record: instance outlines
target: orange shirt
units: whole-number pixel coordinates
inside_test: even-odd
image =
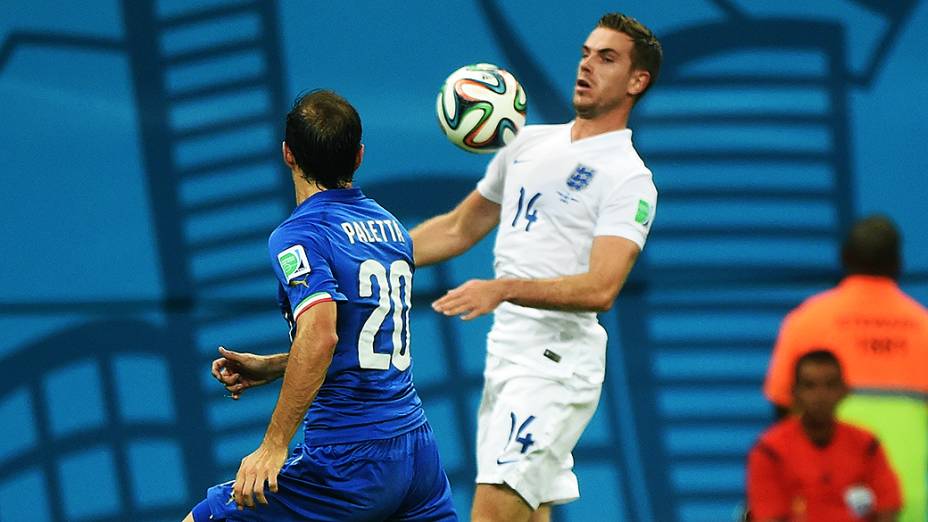
[[[853,389],[871,389],[928,395],[928,311],[900,290],[893,280],[883,277],[854,275],[846,278],[835,288],[809,298],[787,316],[782,325],[768,372],[764,390],[768,399],[781,406],[790,407],[795,362],[804,353],[819,348],[831,350],[841,360],[847,384]]]
[[[865,486],[875,494],[874,512],[897,511],[901,505],[898,481],[888,464],[882,448],[876,438],[868,432],[838,421],[832,441],[824,448],[817,447],[808,439],[797,416],[780,422],[765,432],[749,454],[747,483],[748,493],[748,506],[754,519],[785,518],[792,522],[837,522],[866,520],[853,514],[845,501],[846,491],[855,486]]]

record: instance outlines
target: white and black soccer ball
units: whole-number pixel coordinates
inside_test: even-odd
[[[452,143],[465,150],[478,153],[491,153],[510,143],[525,123],[527,102],[525,92],[514,76],[509,72],[492,64],[480,63],[463,67],[455,71],[447,78],[437,97],[436,108],[439,123],[443,131]]]

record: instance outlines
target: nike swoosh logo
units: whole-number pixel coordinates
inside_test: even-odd
[[[497,462],[498,465],[503,465],[517,462],[519,460],[517,459],[503,461],[498,458],[496,462]]]
[[[513,161],[513,165],[521,163],[530,162],[534,160],[530,159],[516,159],[514,160]]]

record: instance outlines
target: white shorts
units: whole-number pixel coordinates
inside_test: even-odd
[[[543,503],[559,504],[569,502],[579,497],[578,480],[572,471],[573,463],[572,451],[597,408],[602,384],[592,384],[581,379],[559,380],[537,374],[528,369],[488,353],[485,374],[485,384],[478,414],[477,445],[477,484],[506,484],[514,490],[535,510]]]

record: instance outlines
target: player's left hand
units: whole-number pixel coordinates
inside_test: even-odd
[[[456,288],[450,290],[442,297],[431,304],[434,310],[447,316],[459,316],[464,320],[469,320],[491,312],[504,300],[503,285],[501,280],[471,280]]]
[[[239,510],[255,507],[255,501],[267,505],[267,500],[264,490],[266,483],[271,492],[277,493],[278,489],[277,476],[287,456],[288,450],[287,446],[279,447],[263,443],[260,447],[242,460],[233,487],[234,500]]]

